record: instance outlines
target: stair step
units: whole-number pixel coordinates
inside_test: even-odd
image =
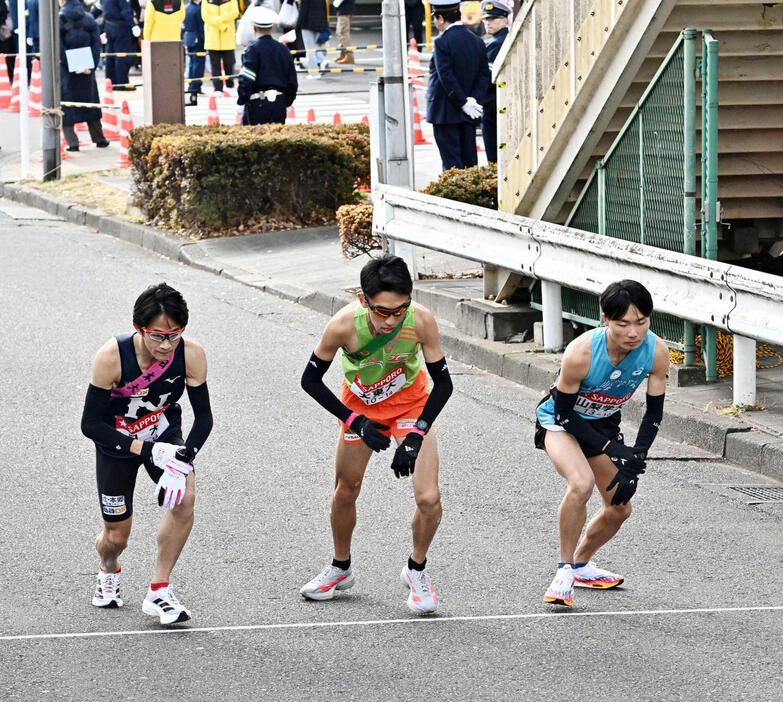
[[[728,198],[759,198],[770,197],[783,198],[783,175],[766,175],[764,176],[729,176],[719,177],[718,184],[718,195],[721,200]]]
[[[776,80],[780,79],[781,73],[781,58],[777,56],[731,56],[727,57],[719,56],[718,69],[719,81],[753,81]],[[641,82],[646,85],[650,83],[661,64],[661,58],[646,58],[634,78],[634,82]]]
[[[682,3],[673,9],[665,23],[663,31],[678,31],[685,27],[700,27],[712,29],[716,36],[722,31],[741,30],[761,30],[783,28],[783,4],[739,3],[726,4],[717,1],[688,5]]]
[[[780,105],[783,101],[783,80],[770,80],[768,81],[725,81],[719,83],[719,97],[721,107],[735,105]],[[632,107],[637,104],[648,85],[641,83],[633,83],[621,101],[621,107]],[[701,105],[701,93],[699,88],[697,92],[697,105]],[[778,77],[782,76],[779,69]]]
[[[754,129],[783,128],[783,107],[776,105],[761,105],[727,106],[720,105],[718,112],[718,119],[719,129]],[[606,130],[617,132],[625,123],[632,111],[632,108],[621,108],[616,111]],[[702,119],[701,108],[696,108],[696,121],[699,125]]]
[[[775,30],[751,31],[727,31],[721,32],[715,36],[719,41],[719,58],[741,55],[783,55],[783,28]],[[680,32],[669,31],[659,33],[647,57],[665,58],[678,36]],[[701,55],[700,40],[697,44],[697,55]]]
[[[758,129],[756,130],[721,130],[718,142],[719,154],[730,153],[769,152],[783,152],[783,129]],[[605,154],[614,140],[618,131],[605,131],[593,152],[593,156],[601,156]],[[696,143],[696,152],[701,153],[700,138],[697,134]]]

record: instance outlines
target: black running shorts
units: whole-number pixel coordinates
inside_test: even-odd
[[[163,471],[154,465],[151,458],[146,460],[139,456],[120,458],[105,455],[96,449],[96,476],[99,502],[103,519],[107,522],[120,522],[126,520],[132,516],[133,508],[133,498],[138,469],[143,465],[152,481],[157,484]],[[167,438],[167,442],[177,445],[185,445],[181,433]],[[150,488],[149,500],[153,499],[153,489]]]
[[[585,420],[590,422],[590,426],[602,435],[621,444],[624,440],[622,432],[620,431],[621,411],[617,410],[614,414],[607,418],[591,420]],[[544,441],[548,430],[541,425],[537,418],[536,420],[534,442],[536,449],[545,450]],[[589,447],[577,438],[580,447],[586,458],[591,458],[601,454],[602,451],[593,449]],[[541,400],[539,405],[548,399],[548,395]]]

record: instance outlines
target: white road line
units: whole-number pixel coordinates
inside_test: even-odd
[[[431,617],[397,619],[265,624],[186,628],[174,628],[143,630],[128,630],[21,635],[0,635],[0,641],[15,641],[141,635],[253,631],[288,629],[329,628],[427,623],[432,624],[453,622],[506,621],[530,619],[542,619],[586,617],[604,617],[687,614],[750,612],[783,612],[783,605],[776,606],[645,610],[584,612],[572,612],[534,613],[522,614]]]

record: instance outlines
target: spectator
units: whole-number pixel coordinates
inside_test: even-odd
[[[424,42],[423,32],[424,12],[424,8],[422,0],[405,0],[406,38],[408,35],[408,28],[412,29],[412,34],[418,47],[421,48]]]
[[[13,17],[8,4],[8,0],[0,0],[0,53],[6,54],[6,64],[9,76],[12,76],[15,64],[15,56],[13,56],[17,51],[17,39],[14,30],[14,26]]]
[[[486,32],[493,38],[487,45],[487,56],[491,73],[493,64],[508,33],[509,16],[512,8],[502,0],[483,0],[481,5]],[[490,81],[487,90],[487,95],[482,116],[482,134],[488,162],[497,163],[497,115],[496,86]]]
[[[254,32],[254,26],[250,18],[254,12],[252,7],[264,7],[275,11],[275,4],[274,0],[252,0],[247,6],[238,23],[236,33],[236,48],[242,51],[256,41],[257,38]]]
[[[340,56],[336,59],[336,63],[345,64],[355,64],[354,53],[348,49],[351,45],[351,20],[356,8],[356,0],[333,0],[337,15],[336,32],[341,50]]]
[[[102,148],[110,145],[103,133],[101,123],[102,112],[99,106],[100,102],[94,68],[99,59],[101,48],[100,36],[97,24],[92,16],[86,12],[79,0],[60,0],[59,25],[61,53],[61,92],[63,101],[90,103],[95,103],[97,107],[79,107],[63,106],[63,130],[67,143],[67,151],[79,151],[79,140],[74,129],[75,123],[87,122],[91,138],[97,147]],[[92,53],[93,68],[69,71],[67,51],[89,47]]]
[[[213,77],[213,85],[216,91],[222,91],[224,87],[223,80],[217,76],[233,74],[235,61],[234,53],[236,45],[235,40],[234,23],[239,14],[237,0],[207,0],[202,3],[202,16],[205,26],[205,47],[209,54],[211,70]],[[233,78],[226,78],[225,85],[230,88],[234,86]]]
[[[185,15],[185,8],[183,0],[152,0],[146,5],[143,33],[143,39],[149,41],[177,41],[181,39],[182,25]]]
[[[204,75],[205,65],[205,56],[196,54],[203,54],[205,50],[204,22],[201,13],[201,0],[190,0],[185,11],[185,19],[183,25],[183,42],[186,50],[187,78],[191,80],[186,87],[189,98],[188,105],[197,105],[197,95],[201,93],[201,79]]]
[[[135,86],[129,84],[129,70],[133,58],[115,56],[116,53],[133,53],[137,51],[136,38],[141,35],[141,30],[134,15],[130,0],[103,0],[105,34],[107,39],[105,47],[108,55],[105,62],[106,70],[106,77],[111,80],[115,90],[135,90]]]
[[[319,36],[329,31],[326,0],[300,0],[299,15],[297,23],[297,30],[300,30],[307,51],[308,65],[308,70],[326,70],[328,63],[322,50],[317,50]],[[307,80],[320,79],[321,75],[317,73],[308,73]]]

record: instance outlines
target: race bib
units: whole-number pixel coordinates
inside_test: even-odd
[[[577,398],[574,409],[579,413],[583,415],[598,418],[604,418],[612,415],[624,406],[634,393],[630,393],[623,397],[616,397],[597,392],[592,392],[585,395],[580,394]]]
[[[406,383],[406,378],[404,367],[400,366],[392,370],[388,375],[376,382],[370,385],[364,385],[357,373],[350,387],[351,391],[367,405],[373,405],[386,400],[404,387]]]
[[[138,419],[130,421],[123,417],[117,416],[115,428],[122,433],[143,441],[155,441],[163,434],[170,425],[164,413],[168,409],[169,405],[165,406]]]

